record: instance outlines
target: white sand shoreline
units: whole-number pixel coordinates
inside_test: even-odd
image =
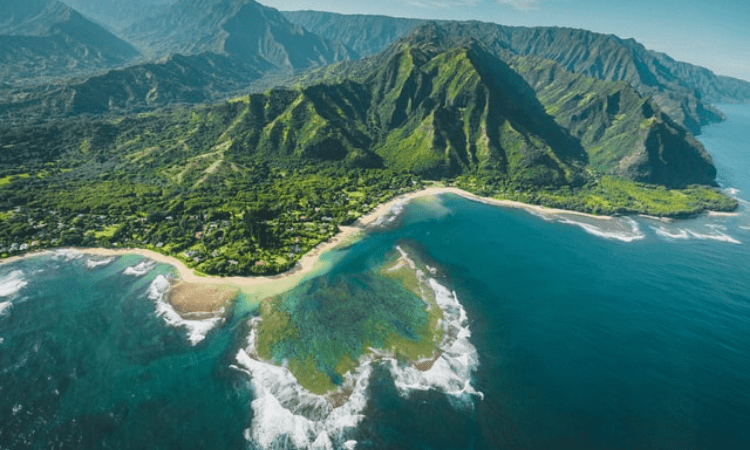
[[[338,234],[319,245],[303,256],[290,271],[273,276],[234,277],[198,276],[179,259],[150,250],[137,248],[110,249],[104,248],[69,248],[39,251],[0,260],[0,264],[7,264],[25,258],[62,251],[71,251],[93,256],[110,256],[139,255],[154,261],[174,266],[181,280],[186,283],[217,285],[230,285],[240,288],[255,288],[295,276],[299,277],[312,272],[321,255],[355,238],[372,224],[398,204],[402,204],[417,198],[440,195],[448,193],[458,195],[467,199],[495,206],[521,209],[542,214],[570,214],[605,220],[612,219],[608,216],[598,216],[572,211],[550,208],[513,201],[485,198],[454,187],[442,187],[434,186],[397,196],[385,203],[381,204],[359,219],[351,226],[341,226]]]

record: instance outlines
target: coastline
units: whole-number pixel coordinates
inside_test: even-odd
[[[448,194],[458,195],[469,200],[500,207],[523,209],[535,214],[569,214],[607,220],[613,218],[609,216],[598,216],[572,211],[550,208],[513,201],[481,197],[464,190],[453,187],[433,186],[397,196],[386,202],[379,205],[349,226],[339,226],[340,232],[327,241],[323,242],[304,255],[290,271],[272,276],[238,277],[202,276],[197,275],[179,259],[146,249],[134,248],[111,249],[103,248],[66,248],[51,250],[42,250],[0,260],[0,265],[7,264],[26,258],[48,254],[58,251],[71,251],[91,256],[111,256],[138,255],[156,262],[173,266],[179,275],[173,286],[181,293],[180,309],[184,312],[216,312],[220,302],[205,302],[206,287],[226,291],[226,287],[236,288],[238,292],[253,293],[263,292],[263,288],[276,284],[278,289],[285,290],[319,267],[321,255],[333,249],[357,239],[366,229],[392,210],[396,206],[418,198]],[[190,290],[190,285],[199,285],[203,288],[195,288],[195,301],[185,297]],[[206,304],[212,304],[212,311],[206,311]]]

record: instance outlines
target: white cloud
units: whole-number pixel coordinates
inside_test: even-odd
[[[501,4],[510,6],[520,11],[529,11],[537,9],[536,5],[540,0],[495,0]]]

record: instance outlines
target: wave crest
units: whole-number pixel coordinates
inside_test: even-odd
[[[138,277],[142,276],[148,273],[155,268],[157,262],[151,261],[144,261],[136,265],[129,267],[125,269],[124,274]]]
[[[641,230],[639,224],[634,220],[630,218],[626,218],[620,224],[630,229],[606,229],[589,223],[561,218],[558,222],[565,224],[575,225],[581,228],[586,232],[590,234],[601,238],[618,240],[624,242],[630,243],[635,241],[644,239],[645,235]]]
[[[109,257],[107,258],[90,258],[86,261],[85,266],[89,269],[94,269],[98,267],[106,266],[110,264],[116,260],[116,257]]]
[[[8,275],[3,278],[0,278],[0,297],[10,297],[16,294],[28,284],[23,278],[23,272],[19,270],[12,272]]]
[[[240,350],[236,356],[237,365],[232,367],[249,374],[255,397],[251,406],[254,412],[251,427],[245,435],[262,448],[331,449],[344,447],[364,417],[362,413],[367,402],[365,394],[372,368],[370,363],[360,366],[355,377],[355,387],[353,392],[342,406],[334,408],[326,397],[310,393],[300,385],[288,369],[252,359],[245,350]]]
[[[170,326],[186,328],[188,335],[188,339],[193,347],[204,340],[208,333],[218,325],[223,322],[224,318],[215,318],[203,320],[188,320],[181,317],[166,300],[166,296],[171,286],[170,282],[163,275],[159,275],[154,280],[150,286],[148,292],[148,297],[156,302],[156,315],[161,318]]]
[[[669,229],[663,226],[658,228],[654,227],[650,227],[656,232],[658,236],[671,240],[686,240],[691,239],[706,240],[710,240],[735,244],[741,244],[743,243],[726,233],[726,227],[715,225],[705,225],[712,231],[708,233],[699,232],[694,230],[683,228],[679,228],[675,230]]]

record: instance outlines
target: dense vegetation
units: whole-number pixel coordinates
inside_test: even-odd
[[[216,104],[111,118],[56,120],[39,125],[0,126],[0,257],[20,254],[34,249],[78,246],[145,247],[176,256],[201,273],[228,275],[275,274],[289,269],[305,253],[383,201],[432,181],[455,185],[475,193],[600,214],[648,214],[674,217],[735,208],[737,203],[712,189],[716,171],[705,148],[649,98],[644,98],[627,82],[604,81],[568,71],[553,61],[507,51],[495,41],[457,35],[456,28],[427,24],[374,58],[330,66],[300,78],[295,89],[274,89]],[[142,101],[169,104],[189,98],[201,103],[212,88],[231,89],[247,77],[237,65],[229,75],[222,69],[234,64],[229,56],[174,56],[156,65],[147,64],[93,78],[63,95],[27,99],[26,112],[57,106],[95,114],[120,108],[127,110]],[[206,33],[217,26],[232,28],[242,17],[264,22],[277,38],[296,31],[281,15],[248,1],[228,0],[230,19],[208,10]],[[334,50],[315,38],[310,51],[301,53],[300,67],[326,60],[318,52]],[[177,22],[194,23],[200,9],[186,9]],[[188,42],[184,29],[164,42]]]
[[[202,273],[228,275],[272,274],[288,270],[306,252],[379,203],[435,179],[476,193],[601,214],[642,213],[669,216],[693,215],[709,209],[732,210],[737,203],[708,187],[692,185],[711,183],[716,171],[699,143],[625,84],[603,82],[564,72],[552,63],[543,64],[518,56],[501,61],[474,41],[446,50],[434,46],[435,40],[430,37],[394,48],[385,61],[359,76],[339,81],[337,68],[325,83],[246,96],[219,105],[177,109],[110,120],[53,122],[38,126],[0,128],[0,257],[37,249],[74,246],[143,247],[174,255]],[[644,185],[638,180],[659,183],[663,186]],[[539,79],[552,77],[553,83],[539,83]]]
[[[457,39],[470,37],[485,44],[493,51],[510,53],[520,56],[532,56],[553,61],[568,71],[604,81],[625,81],[644,97],[653,97],[663,110],[678,123],[697,135],[701,126],[722,119],[722,114],[708,103],[746,102],[750,100],[750,82],[717,75],[707,69],[674,60],[667,55],[650,50],[634,40],[585,30],[557,27],[514,27],[482,22],[453,22],[443,21],[438,23],[445,35]],[[391,44],[406,36],[419,26],[428,27],[432,25],[420,20],[380,16],[344,15],[326,12],[298,11],[283,13],[288,19],[327,39],[343,42],[362,55],[374,55],[383,51]]]

